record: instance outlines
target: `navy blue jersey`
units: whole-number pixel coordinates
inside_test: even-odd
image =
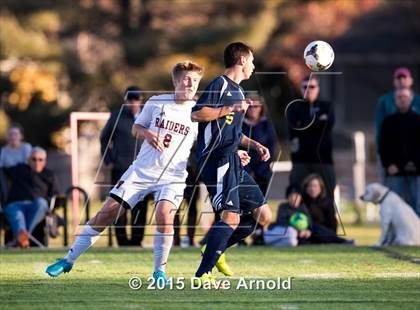
[[[245,115],[241,112],[232,112],[225,116],[209,122],[200,122],[199,125],[197,143],[197,153],[198,159],[202,158],[206,156],[217,157],[227,156],[231,153],[237,150],[241,140],[242,134],[242,122]],[[204,92],[198,100],[192,111],[197,111],[204,107],[219,108],[225,106],[230,106],[245,99],[244,92],[242,88],[236,83],[224,75],[216,78],[208,85]]]

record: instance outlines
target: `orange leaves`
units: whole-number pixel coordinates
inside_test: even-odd
[[[29,64],[16,67],[10,72],[9,79],[13,86],[13,90],[9,95],[8,100],[10,104],[17,107],[21,110],[26,110],[28,107],[30,102],[35,95],[39,95],[41,100],[47,103],[57,100],[58,90],[58,83],[54,74],[48,70],[34,64]]]

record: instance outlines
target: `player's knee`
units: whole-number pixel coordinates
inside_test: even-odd
[[[156,213],[156,218],[157,230],[162,233],[171,233],[173,230],[173,216],[166,210],[161,208],[157,208]]]
[[[231,229],[236,230],[236,229],[238,226],[238,224],[230,222],[226,222],[228,223],[224,222],[229,225]]]
[[[173,220],[170,215],[164,212],[161,211],[163,210],[156,210],[156,223],[157,227],[156,228],[158,232],[165,233],[171,233],[173,230]]]
[[[111,225],[117,220],[119,216],[123,214],[125,211],[118,202],[111,198],[108,198],[101,210],[89,221],[89,224],[97,230],[103,231],[106,227]]]
[[[238,226],[240,221],[240,217],[238,213],[230,212],[225,212],[227,211],[223,212],[221,217],[223,222],[229,225],[232,229],[236,229]]]
[[[259,223],[260,224],[263,226],[267,225],[271,222],[272,216],[271,210],[267,208],[267,211],[263,212],[262,211],[261,217]]]
[[[171,224],[160,224],[160,225],[158,224],[156,228],[157,231],[164,234],[169,234],[173,233],[174,229],[173,231],[173,225]]]
[[[270,223],[272,218],[272,213],[268,205],[266,204],[262,206],[257,214],[257,219],[256,217],[257,222],[263,226],[264,226]]]

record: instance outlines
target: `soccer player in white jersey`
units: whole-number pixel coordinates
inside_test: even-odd
[[[156,281],[167,283],[166,270],[166,264],[173,241],[173,222],[176,211],[182,201],[187,174],[186,167],[191,148],[196,138],[198,129],[197,124],[192,122],[190,116],[192,108],[195,104],[194,97],[203,74],[203,68],[195,63],[185,61],[174,66],[172,76],[175,92],[151,97],[145,104],[132,129],[133,135],[146,141],[142,146],[136,159],[123,175],[120,180],[111,191],[101,210],[87,223],[72,245],[67,255],[48,267],[46,271],[51,277],[56,277],[65,272],[69,272],[77,258],[96,242],[103,230],[116,221],[117,217],[123,213],[125,209],[132,208],[149,193],[154,193],[156,205],[155,213],[157,228],[154,238],[154,271],[153,275]]]

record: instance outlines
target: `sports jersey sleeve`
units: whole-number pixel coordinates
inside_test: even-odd
[[[208,85],[203,93],[197,101],[196,105],[192,109],[192,113],[199,110],[206,106],[214,108],[222,106],[221,101],[222,96],[227,84],[222,77],[219,77],[214,80]]]
[[[155,102],[153,102],[153,97],[147,101],[143,107],[141,112],[137,117],[134,124],[138,124],[148,129],[151,125],[153,111],[156,107],[157,106]]]
[[[194,137],[194,141],[196,141],[198,137],[198,124],[196,123],[191,124],[193,125],[193,131]]]

